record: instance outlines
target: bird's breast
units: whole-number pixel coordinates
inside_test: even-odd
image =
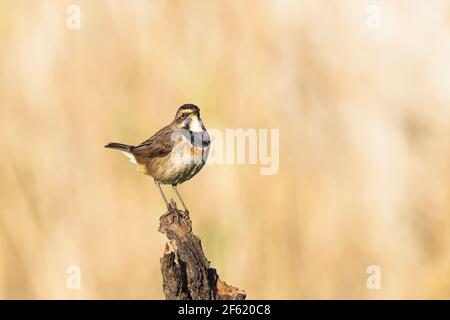
[[[171,161],[176,165],[181,167],[192,164],[204,164],[207,160],[209,149],[209,145],[205,146],[199,145],[194,144],[187,140],[184,139],[179,142],[175,144],[171,153]]]
[[[141,165],[140,171],[153,177],[163,184],[179,184],[190,179],[199,172],[206,162],[208,157],[210,146],[208,135],[208,143],[203,143],[199,137],[194,137],[184,134],[182,134],[175,139],[171,152],[167,155],[163,157],[158,157],[151,159],[143,159],[143,163]]]

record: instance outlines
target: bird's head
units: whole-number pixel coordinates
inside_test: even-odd
[[[190,104],[185,104],[179,108],[176,114],[174,121],[179,129],[184,129],[189,130],[195,132],[200,132],[204,130],[203,124],[200,115],[200,109],[196,105]]]

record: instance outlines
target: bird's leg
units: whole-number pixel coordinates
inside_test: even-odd
[[[167,208],[170,211],[168,212],[172,211],[172,208],[167,200],[167,199],[159,183],[155,178],[154,181],[159,190],[160,193],[165,203]]]
[[[187,216],[189,216],[189,211],[186,206],[177,189],[177,187],[175,184],[173,185],[172,186],[175,191],[177,196],[181,202],[184,209],[184,214]]]

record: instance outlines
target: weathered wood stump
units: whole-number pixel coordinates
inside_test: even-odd
[[[163,278],[163,292],[167,300],[243,300],[247,297],[245,292],[220,280],[216,270],[210,267],[210,263],[206,257],[203,251],[200,238],[192,233],[192,224],[189,215],[185,215],[182,211],[177,209],[175,203],[171,201],[172,209],[161,217],[159,231],[167,236],[169,241],[166,245],[163,256],[160,260],[161,271]]]

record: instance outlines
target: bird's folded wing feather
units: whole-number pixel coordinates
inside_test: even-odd
[[[163,128],[151,137],[132,149],[132,153],[136,156],[149,158],[162,157],[170,153],[173,147],[174,143],[172,137],[173,129],[169,126]]]

